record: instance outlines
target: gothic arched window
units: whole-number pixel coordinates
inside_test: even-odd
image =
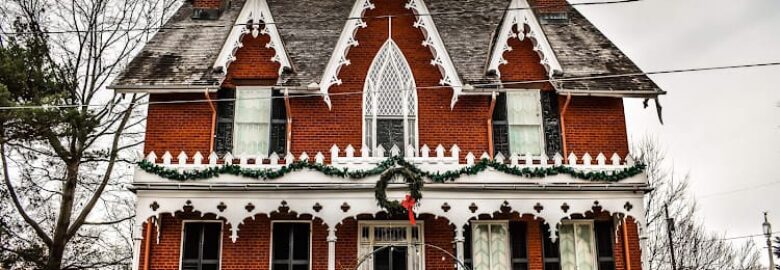
[[[415,83],[411,70],[404,56],[396,44],[392,39],[388,39],[375,57],[369,70],[364,89],[363,108],[364,123],[363,138],[363,143],[370,148],[374,149],[381,144],[388,154],[390,149],[395,145],[403,152],[410,145],[417,149],[417,101]]]

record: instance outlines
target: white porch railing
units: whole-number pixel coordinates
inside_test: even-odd
[[[514,166],[541,167],[550,166],[568,166],[586,169],[600,169],[605,170],[620,169],[635,165],[633,158],[629,155],[623,158],[614,152],[609,158],[603,153],[598,153],[595,158],[589,153],[585,153],[579,156],[571,152],[565,159],[559,152],[551,157],[544,154],[536,156],[527,153],[523,154],[514,153],[508,156],[498,152],[492,159],[488,153],[484,152],[478,156],[472,152],[465,153],[463,161],[460,157],[461,151],[457,145],[452,145],[448,152],[441,143],[433,151],[427,144],[417,149],[410,145],[404,152],[404,159],[409,162],[415,164],[448,165],[473,165],[482,159],[486,159]],[[291,153],[282,156],[276,153],[269,155],[234,155],[228,152],[222,156],[212,152],[205,161],[202,153],[196,152],[191,156],[182,151],[175,157],[167,150],[160,158],[155,152],[150,152],[144,159],[150,163],[163,165],[167,167],[194,168],[207,166],[228,165],[238,165],[255,168],[275,168],[298,161],[312,161],[312,156],[306,152],[302,152],[296,157]],[[350,144],[342,150],[337,145],[333,145],[330,150],[330,165],[338,167],[351,167],[370,164],[376,164],[386,160],[390,156],[400,156],[401,152],[397,145],[390,149],[389,153],[380,145],[372,152],[364,145],[360,150],[360,154],[356,155],[356,149]],[[326,156],[321,151],[313,155],[313,163],[325,164]]]

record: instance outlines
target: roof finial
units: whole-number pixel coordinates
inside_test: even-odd
[[[392,16],[388,16],[388,39],[392,40]]]

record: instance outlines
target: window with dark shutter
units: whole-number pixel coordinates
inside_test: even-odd
[[[560,254],[558,242],[553,242],[550,238],[550,226],[542,222],[540,224],[542,233],[543,247],[543,258],[544,270],[560,270]]]
[[[310,223],[274,223],[272,230],[273,243],[272,244],[272,270],[308,270],[310,262]]]
[[[527,244],[527,234],[526,236],[527,228],[525,222],[510,222],[509,227],[510,238],[511,252],[511,270],[528,270],[529,268],[528,261]]]
[[[254,87],[241,87],[246,89],[237,90],[231,89],[223,89],[218,92],[217,119],[214,144],[215,151],[221,155],[230,152],[235,155],[246,154],[256,154],[269,155],[273,152],[283,156],[287,151],[286,147],[287,141],[287,112],[283,96],[279,91]],[[239,98],[235,91],[243,91],[242,105],[238,110],[234,99]],[[241,124],[237,133],[237,115],[240,114]],[[267,91],[273,91],[269,96]],[[263,112],[257,112],[259,108]],[[237,138],[239,143],[235,144]],[[264,119],[254,119],[260,117]],[[261,153],[253,153],[259,151]]]
[[[273,92],[273,97],[271,109],[272,111],[271,116],[270,145],[269,149],[270,153],[276,153],[280,156],[286,154],[287,130],[287,114],[285,101],[281,92],[277,90]]]
[[[214,143],[215,152],[222,155],[228,152],[232,152],[233,144],[232,140],[233,138],[233,129],[234,109],[235,103],[233,100],[235,97],[235,89],[220,89],[217,94],[218,98],[217,107],[217,119]]]
[[[594,225],[595,225],[595,232],[597,248],[599,270],[615,270],[615,265],[613,253],[613,223],[610,221],[596,221]]]
[[[186,222],[184,228],[182,243],[181,270],[215,270],[219,268],[220,257],[221,223],[213,222]]]
[[[496,100],[492,118],[493,136],[494,154],[502,153],[506,157],[510,156],[509,149],[509,140],[507,116],[507,111],[506,94],[501,92],[496,98]]]
[[[562,143],[560,119],[560,115],[558,103],[558,95],[553,91],[542,91],[541,96],[541,104],[544,134],[545,148],[547,155],[551,158],[557,153],[562,153]]]

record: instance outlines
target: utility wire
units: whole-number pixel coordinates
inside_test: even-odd
[[[102,29],[88,30],[62,30],[40,31],[24,31],[14,32],[0,31],[0,34],[9,35],[16,35],[40,33],[45,34],[57,34],[103,32],[131,32],[136,31],[149,32],[153,30],[179,30],[189,28],[230,28],[238,26],[267,25],[277,25],[307,23],[321,23],[331,21],[329,20],[303,20],[299,21],[291,21],[252,23],[222,24],[202,24],[183,26],[171,26],[135,28]],[[589,6],[638,2],[644,0],[614,0],[610,1],[584,2],[565,4],[541,5],[518,8],[496,8],[490,10],[501,10],[505,11],[518,10],[525,10],[546,9],[559,7],[578,6]],[[344,21],[363,19],[380,19],[400,17],[413,16],[456,15],[472,15],[471,13],[459,11],[449,12],[411,13],[382,15],[354,17],[347,17]]]
[[[492,86],[499,87],[541,83],[548,82],[552,83],[558,82],[599,79],[623,77],[632,77],[650,75],[655,75],[696,72],[764,67],[773,66],[780,66],[780,62],[769,62],[765,63],[705,67],[684,69],[677,69],[635,73],[605,75],[551,79],[519,81],[500,83],[494,83],[476,84],[472,86],[479,87]],[[25,109],[43,109],[64,108],[93,107],[103,107],[116,105],[118,104],[88,104],[84,105],[72,104],[67,105],[42,105],[20,106],[12,106],[0,107],[0,110]],[[182,104],[193,103],[216,102],[224,102],[235,101],[235,98],[225,98],[221,99],[204,99],[138,102],[132,104],[136,105],[167,104]],[[399,91],[429,89],[449,89],[456,86],[441,85],[443,86],[426,86],[410,88],[391,89],[388,91]],[[330,93],[327,96],[342,96],[363,94],[365,91],[354,91],[350,92]],[[310,94],[302,94],[289,96],[290,99],[298,98],[321,97],[322,93],[312,93]],[[517,91],[520,89],[508,89],[503,88],[497,89],[472,90],[476,92],[480,91],[485,92],[506,92]],[[280,96],[275,96],[271,97],[251,98],[241,100],[283,99],[286,97]]]

